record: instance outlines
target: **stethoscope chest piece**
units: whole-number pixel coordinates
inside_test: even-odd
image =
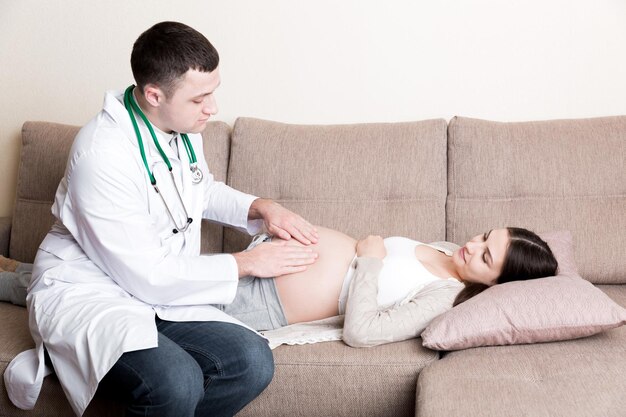
[[[194,184],[198,184],[202,181],[203,177],[203,175],[202,171],[198,168],[196,163],[191,163],[193,164],[190,164],[191,175],[192,183]]]

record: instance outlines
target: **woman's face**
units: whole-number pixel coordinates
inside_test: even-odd
[[[453,253],[452,259],[457,272],[459,276],[463,281],[473,283],[481,283],[490,286],[495,284],[497,279],[501,273],[510,240],[509,234],[507,229],[495,229],[480,235],[477,235],[458,250]]]

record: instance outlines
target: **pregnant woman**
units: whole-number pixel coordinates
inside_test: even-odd
[[[383,238],[374,235],[359,241],[335,230],[319,228],[319,241],[310,247],[318,253],[318,260],[305,271],[271,278],[246,277],[241,279],[236,297],[232,304],[217,306],[257,330],[269,330],[289,324],[326,318],[345,313],[343,339],[352,346],[370,346],[417,337],[433,318],[493,285],[516,280],[524,280],[554,275],[557,268],[557,262],[548,245],[533,232],[519,228],[495,229],[475,237],[461,247],[446,242],[427,244],[402,237]],[[294,240],[286,241],[260,234],[247,249],[252,251],[256,246],[273,244],[302,245]]]
[[[345,342],[352,346],[370,346],[417,337],[434,318],[492,285],[517,280],[524,280],[554,275],[557,268],[557,261],[546,243],[533,232],[518,228],[495,229],[475,237],[461,247],[447,242],[428,244],[402,237],[391,237],[383,239],[377,235],[358,241],[338,231],[319,227],[319,242],[309,247],[318,254],[318,260],[304,271],[270,278],[241,277],[234,302],[215,306],[257,330],[268,330],[295,323],[317,320],[345,313],[343,336]],[[31,265],[19,263],[0,257],[0,299],[24,305]],[[263,245],[302,245],[294,240],[286,241],[266,235],[258,235],[246,251],[252,251]]]

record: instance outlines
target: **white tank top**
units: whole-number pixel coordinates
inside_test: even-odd
[[[387,307],[402,302],[408,295],[413,294],[422,287],[433,281],[442,279],[428,271],[415,255],[415,248],[419,245],[425,245],[441,251],[441,249],[418,241],[403,237],[390,237],[384,239],[384,245],[387,253],[383,261],[383,266],[379,274],[377,302],[380,307]],[[355,270],[353,261],[345,276],[339,301],[339,314],[345,314],[345,303],[350,283],[354,275]]]

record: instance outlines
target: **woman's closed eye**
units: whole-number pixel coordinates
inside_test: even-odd
[[[489,251],[490,250],[486,247],[485,246],[485,251],[483,252],[482,259],[485,264],[488,264],[487,258],[487,254]],[[491,229],[489,232],[485,232],[483,235],[483,242],[487,242],[488,239],[491,232]]]

